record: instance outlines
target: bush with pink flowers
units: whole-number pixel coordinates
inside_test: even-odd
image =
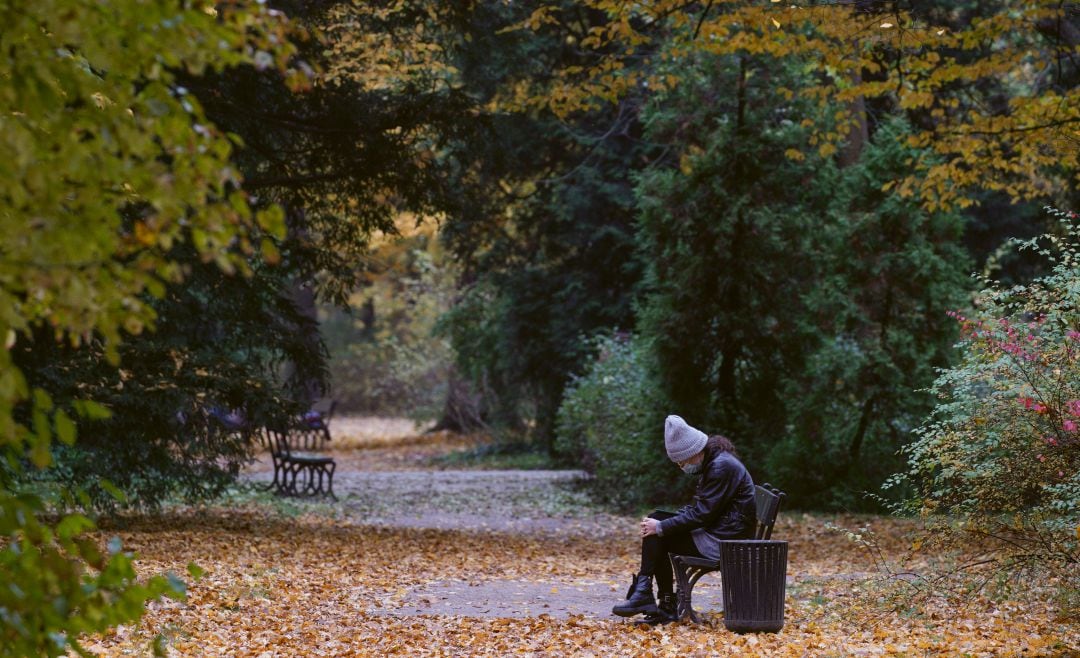
[[[905,448],[909,469],[889,482],[892,486],[911,485],[913,493],[907,508],[934,520],[934,532],[981,538],[996,548],[998,564],[1017,574],[1024,567],[1049,568],[1080,577],[1080,432],[1080,225],[1076,213],[1049,210],[1060,222],[1060,231],[1018,244],[1021,249],[1036,249],[1052,267],[1048,274],[1028,284],[1005,288],[989,280],[970,311],[951,313],[962,327],[961,359],[957,366],[942,372],[932,388],[939,400],[934,414],[916,433],[916,440]]]

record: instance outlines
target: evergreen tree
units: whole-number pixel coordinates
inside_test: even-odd
[[[899,465],[896,453],[931,401],[916,391],[932,382],[934,367],[945,365],[953,334],[944,312],[963,297],[969,263],[960,247],[963,223],[957,214],[927,212],[890,190],[914,152],[901,141],[908,132],[902,121],[879,127],[854,163],[842,168],[810,147],[818,106],[797,94],[807,82],[805,69],[792,62],[783,68],[749,57],[703,57],[675,90],[658,98],[647,114],[650,138],[671,144],[670,161],[642,174],[638,189],[643,250],[650,261],[639,330],[655,347],[663,383],[678,410],[701,424],[732,435],[758,473],[782,482],[806,506],[866,507],[861,493],[875,489]]]
[[[946,313],[964,303],[971,286],[968,276],[972,262],[961,245],[965,218],[956,212],[927,212],[889,189],[914,153],[902,143],[910,128],[896,119],[876,132],[857,163],[842,170],[822,230],[831,249],[820,254],[820,278],[805,297],[807,317],[818,337],[807,349],[804,367],[781,385],[787,425],[765,463],[769,476],[788,483],[788,490],[808,506],[858,508],[869,505],[863,494],[875,491],[900,464],[899,449],[909,441],[911,432],[932,407],[933,399],[926,389],[934,379],[936,369],[949,365],[956,332]]]
[[[467,146],[473,169],[467,179],[473,203],[461,205],[444,228],[444,237],[463,268],[462,302],[445,319],[442,330],[451,337],[464,372],[487,387],[494,421],[521,428],[524,420],[534,420],[541,443],[550,446],[556,412],[569,376],[581,372],[590,349],[585,338],[601,329],[633,326],[633,293],[641,272],[634,239],[631,173],[643,164],[650,147],[640,141],[636,100],[608,110],[582,114],[569,124],[558,121],[549,113],[522,114],[499,111],[484,116],[483,129]],[[502,30],[529,13],[526,4],[478,3],[466,29],[471,38],[455,50],[464,88],[477,95],[478,106],[497,106],[516,85],[527,85],[547,71],[574,61],[578,50],[560,33],[533,35]],[[596,17],[584,13],[575,28],[582,39]]]

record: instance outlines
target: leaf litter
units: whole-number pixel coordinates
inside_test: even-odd
[[[695,604],[705,623],[646,627],[609,615],[637,566],[636,518],[599,514],[581,505],[565,475],[520,477],[537,494],[531,499],[513,487],[514,473],[472,483],[490,489],[484,497],[467,487],[449,504],[439,496],[442,481],[435,472],[390,486],[350,467],[357,477],[339,505],[299,504],[300,515],[284,514],[280,505],[258,500],[211,508],[177,508],[160,515],[134,517],[102,532],[102,542],[118,534],[126,550],[135,550],[140,574],[183,573],[193,561],[206,573],[189,585],[187,601],[153,601],[141,623],[87,639],[84,646],[101,655],[147,655],[155,637],[161,635],[172,656],[722,656],[751,655],[774,656],[1080,656],[1080,631],[1075,623],[1058,619],[1052,599],[1039,590],[1018,600],[996,600],[973,594],[963,605],[934,599],[907,608],[883,605],[888,592],[865,548],[826,526],[871,527],[884,554],[899,561],[911,551],[909,520],[782,512],[773,536],[790,542],[784,630],[777,634],[735,634],[724,629],[719,577],[707,574],[695,590]],[[434,519],[456,513],[461,526],[400,522],[404,519]],[[392,463],[401,456],[352,455],[352,463]],[[416,442],[399,447],[380,445],[378,451],[415,450]],[[927,556],[916,556],[905,568],[925,568]],[[500,524],[496,518],[529,518],[528,524]]]

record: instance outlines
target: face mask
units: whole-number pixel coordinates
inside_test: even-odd
[[[696,464],[690,463],[692,464],[686,464],[681,467],[684,473],[691,475],[696,475],[700,473],[702,469],[702,464],[698,463]]]

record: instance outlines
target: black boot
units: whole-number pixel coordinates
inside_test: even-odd
[[[652,589],[652,576],[635,574],[634,579],[627,594],[627,600],[613,607],[612,613],[619,616],[629,617],[637,614],[655,612],[657,608]]]
[[[675,593],[658,593],[658,603],[656,611],[647,613],[641,623],[653,626],[665,624],[677,621],[678,617],[677,612],[677,601]]]

